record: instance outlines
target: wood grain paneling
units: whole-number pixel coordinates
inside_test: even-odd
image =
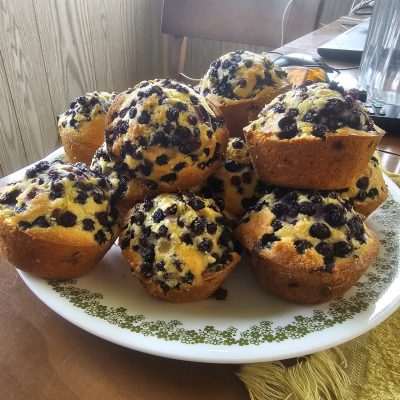
[[[137,81],[158,77],[163,76],[163,68],[161,56],[163,53],[162,49],[163,43],[160,28],[161,20],[162,0],[133,0],[134,8],[134,21],[136,46],[137,68]]]
[[[2,176],[12,172],[17,169],[22,167],[27,163],[27,159],[21,138],[21,135],[17,120],[13,103],[5,72],[3,59],[0,52],[0,84],[1,92],[0,99],[0,176]]]
[[[137,59],[136,54],[136,42],[134,18],[134,2],[127,0],[91,0],[91,6],[88,11],[93,43],[93,54],[97,88],[110,91],[121,91],[134,84],[137,75],[136,68]]]
[[[93,52],[93,44],[89,22],[88,8],[91,2],[84,0],[33,0],[35,6],[37,21],[50,90],[55,116],[63,111],[72,99],[81,94],[96,89],[96,82]]]
[[[24,0],[14,1],[0,0],[0,50],[2,54],[7,79],[15,109],[15,114],[17,118],[28,161],[33,161],[42,157],[57,146],[57,135],[55,127],[55,120],[52,112],[51,101],[43,61],[40,42],[37,29],[34,10],[31,0]],[[5,134],[11,136],[11,132]]]

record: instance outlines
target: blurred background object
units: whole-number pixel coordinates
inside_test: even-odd
[[[367,39],[361,62],[360,75],[359,81],[361,86],[367,90],[370,101],[400,106],[400,0],[376,0],[373,14],[371,18]]]

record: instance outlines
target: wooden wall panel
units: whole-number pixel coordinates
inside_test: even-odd
[[[125,90],[128,86],[132,86],[137,78],[137,71],[136,42],[134,16],[134,1],[126,0],[92,0],[89,10],[89,15],[93,44],[93,54],[97,88],[110,91],[120,91]]]
[[[42,57],[41,46],[36,26],[34,9],[31,0],[24,0],[14,1],[0,0],[0,50],[2,55],[9,88],[11,92],[16,115],[26,153],[27,159],[30,162],[37,160],[55,148],[57,144],[57,135],[55,127],[55,121],[52,110],[45,70]],[[6,134],[10,137],[10,131]]]
[[[162,46],[165,44],[162,38],[160,27],[161,21],[162,0],[134,0],[134,21],[136,44],[137,70],[137,81],[163,76],[163,62],[162,57],[163,51]]]
[[[35,7],[38,27],[42,45],[43,57],[45,62],[52,101],[55,115],[63,112],[71,100],[85,92],[95,90],[96,84],[93,50],[93,43],[89,21],[88,8],[92,2],[84,0],[33,0]]]
[[[10,90],[8,84],[4,67],[3,59],[0,53],[0,86],[1,90],[0,101],[0,176],[10,173],[17,169],[23,167],[27,162],[27,160],[20,134],[21,135],[16,116]]]

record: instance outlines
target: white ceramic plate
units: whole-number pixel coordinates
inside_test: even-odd
[[[242,363],[267,361],[290,358],[305,355],[338,345],[362,334],[376,326],[396,310],[400,303],[400,191],[394,183],[388,179],[390,194],[388,201],[370,217],[369,223],[378,234],[382,242],[379,257],[362,278],[343,298],[318,306],[304,306],[287,303],[267,294],[260,289],[246,266],[246,259],[223,286],[229,290],[226,301],[209,300],[190,304],[168,304],[149,297],[131,275],[128,265],[121,256],[119,248],[114,246],[101,263],[91,274],[74,281],[62,282],[48,282],[19,271],[22,278],[30,289],[46,304],[57,313],[74,324],[95,335],[128,348],[165,357],[185,360],[218,363]]]

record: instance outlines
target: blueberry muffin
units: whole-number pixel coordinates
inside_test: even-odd
[[[189,86],[167,79],[140,82],[136,87],[120,94],[113,103],[107,116],[106,141],[108,151],[119,163],[124,163],[134,177],[142,181],[149,190],[161,192],[173,192],[186,189],[203,183],[219,166],[225,153],[228,134],[221,119],[217,117],[204,99]]]
[[[88,272],[96,265],[113,243],[116,235],[115,228],[116,214],[109,200],[110,187],[107,180],[90,171],[84,164],[65,164],[60,161],[50,163],[42,161],[27,171],[23,179],[0,189],[0,248],[3,255],[15,266],[42,278],[61,279],[75,278]]]
[[[219,111],[225,119],[231,136],[242,136],[243,127],[257,115],[264,105],[273,99],[278,94],[289,89],[285,72],[271,62],[265,53],[258,54],[248,51],[238,50],[226,54],[212,62],[201,82],[201,92]]]
[[[350,202],[341,198],[336,192],[318,192],[271,188],[243,218],[236,232],[237,237],[252,256],[252,267],[259,282],[264,288],[282,298],[298,303],[321,303],[341,295],[351,287],[374,260],[378,252],[378,241],[374,233],[364,224],[362,219],[353,209]]]
[[[89,165],[96,150],[104,142],[105,116],[116,93],[100,92],[96,91],[77,98],[70,104],[69,109],[58,117],[58,129],[68,162],[83,162]]]
[[[342,196],[349,198],[352,203],[355,210],[365,216],[368,216],[386,200],[388,194],[388,190],[385,182],[383,176],[378,156],[376,153],[370,160],[367,168],[353,183],[351,187],[342,193]]]
[[[264,185],[257,177],[252,164],[250,158],[246,144],[242,138],[231,138],[228,143],[227,151],[225,160],[223,164],[212,176],[208,178],[206,183],[199,191],[200,195],[209,198],[213,198],[224,213],[231,217],[241,217],[248,208],[255,203],[262,194]]]
[[[374,124],[361,104],[362,92],[354,90],[346,92],[334,82],[330,83],[317,83],[296,88],[276,98],[262,110],[257,119],[245,128],[245,135],[254,166],[261,180],[280,186],[307,189],[333,190],[348,188],[357,177],[365,170],[372,155],[384,132]]]
[[[116,161],[114,156],[108,152],[105,142],[99,149],[97,149],[91,163],[90,169],[98,174],[106,177],[110,183],[111,187],[111,192],[110,197],[117,208],[122,218],[131,209],[133,205],[144,200],[145,197],[154,194],[143,182],[135,178],[131,171],[126,164]]]
[[[132,210],[129,222],[123,231],[119,241],[123,254],[130,264],[134,274],[141,282],[149,294],[161,299],[174,302],[186,302],[204,299],[210,296],[222,283],[241,258],[235,250],[231,230],[214,202],[192,194],[188,194],[162,194],[152,199],[147,199],[142,203],[136,205]]]

